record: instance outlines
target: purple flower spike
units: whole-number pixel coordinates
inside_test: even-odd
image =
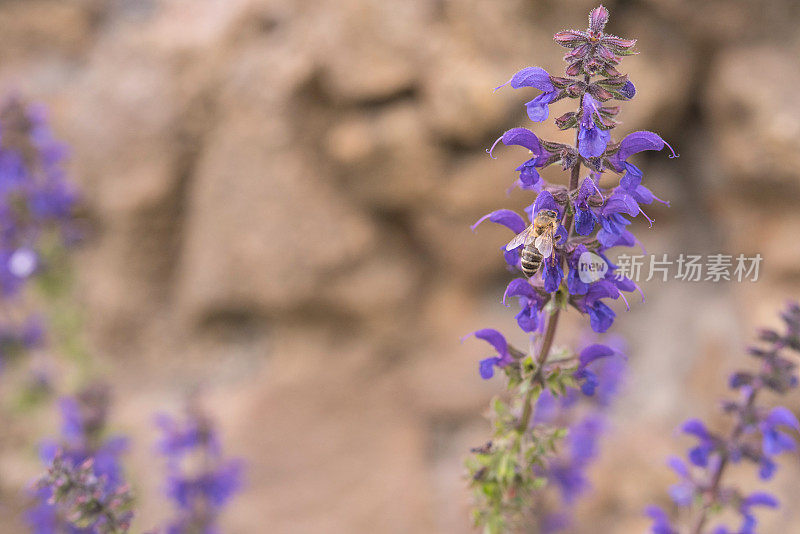
[[[166,494],[175,506],[175,515],[164,529],[167,534],[179,534],[193,532],[214,533],[219,532],[218,519],[224,506],[239,490],[242,484],[243,464],[239,459],[224,459],[219,437],[213,422],[197,405],[191,405],[187,411],[187,416],[182,421],[161,413],[157,418],[157,423],[164,434],[157,447],[166,458]]]
[[[781,453],[784,451],[794,451],[797,447],[795,440],[791,435],[779,430],[778,427],[785,426],[792,428],[796,431],[800,431],[800,424],[797,419],[791,411],[784,407],[773,408],[760,424],[760,428],[763,436],[762,445],[764,454],[768,456],[773,456]]]
[[[682,425],[682,431],[698,439],[699,443],[688,452],[689,461],[698,467],[691,472],[682,462],[675,460],[672,465],[683,480],[669,491],[678,506],[695,510],[687,510],[686,515],[694,516],[694,532],[711,532],[715,534],[756,534],[757,521],[752,508],[759,507],[777,508],[779,502],[769,493],[757,492],[744,497],[738,487],[724,480],[724,470],[734,464],[748,462],[757,466],[759,479],[766,480],[772,479],[777,467],[773,457],[785,451],[795,451],[797,447],[794,434],[800,430],[800,422],[789,409],[780,406],[767,409],[756,401],[764,389],[783,393],[798,386],[795,376],[797,364],[782,354],[789,349],[800,352],[800,334],[795,326],[800,324],[800,309],[791,304],[783,317],[787,327],[784,335],[775,331],[761,332],[760,341],[770,345],[766,348],[752,348],[750,354],[760,361],[761,371],[736,371],[729,384],[742,396],[738,399],[722,402],[722,411],[737,418],[728,434],[713,433],[699,420],[691,419]],[[741,523],[735,531],[721,524],[711,528],[706,525],[710,509],[731,508],[741,515]]]

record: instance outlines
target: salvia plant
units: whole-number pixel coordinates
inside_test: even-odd
[[[733,420],[727,430],[710,430],[700,419],[689,419],[680,429],[697,441],[687,454],[688,462],[673,456],[668,463],[680,480],[670,488],[669,494],[678,512],[672,519],[663,508],[652,506],[646,512],[653,520],[652,533],[657,534],[703,533],[720,534],[755,534],[757,522],[754,511],[759,507],[776,508],[779,503],[775,497],[765,492],[742,493],[736,486],[726,480],[726,473],[734,464],[750,464],[756,469],[759,478],[766,481],[772,478],[776,470],[775,457],[784,452],[796,450],[797,445],[792,431],[800,431],[800,423],[790,410],[782,406],[769,408],[761,403],[764,395],[770,393],[782,395],[798,387],[795,361],[786,352],[800,353],[800,305],[792,302],[781,316],[785,325],[783,332],[768,329],[760,331],[762,346],[752,347],[749,352],[757,361],[757,369],[734,372],[728,383],[735,397],[722,403],[721,410]],[[725,525],[725,513],[740,516],[734,529]]]
[[[186,418],[176,419],[163,414],[157,419],[163,435],[158,447],[166,460],[166,492],[176,510],[175,518],[166,526],[165,534],[214,534],[219,532],[218,518],[223,508],[240,488],[242,467],[238,460],[227,459],[223,454],[219,437],[212,421],[197,403],[192,403],[187,410]]]
[[[27,104],[17,97],[11,97],[0,104],[0,293],[5,304],[3,318],[0,322],[0,369],[10,361],[42,346],[44,341],[44,320],[24,302],[24,288],[34,280],[45,281],[52,272],[51,267],[58,265],[61,251],[75,243],[81,234],[77,216],[78,194],[64,173],[64,164],[67,153],[65,145],[56,140],[47,122],[44,108]]]
[[[562,100],[573,102],[574,108],[554,120],[560,130],[575,130],[574,145],[541,139],[527,128],[513,128],[502,135],[489,152],[492,157],[497,144],[527,148],[531,156],[518,167],[515,185],[536,195],[534,201],[525,211],[530,225],[516,212],[502,208],[481,218],[474,227],[485,220],[504,225],[517,235],[502,251],[510,270],[524,275],[510,281],[502,299],[517,298],[520,308],[515,320],[530,340],[529,347],[516,348],[496,329],[481,329],[472,335],[489,343],[495,353],[479,362],[480,375],[487,380],[500,370],[507,378],[508,400],[495,399],[492,404],[494,431],[491,441],[475,449],[468,465],[477,500],[475,520],[486,532],[500,533],[531,525],[541,531],[555,531],[567,524],[563,514],[533,515],[541,491],[550,484],[562,485],[566,502],[572,500],[585,481],[577,473],[594,454],[601,425],[593,418],[578,420],[573,426],[535,414],[548,394],[562,403],[576,395],[593,396],[603,384],[598,368],[603,360],[622,357],[619,347],[601,343],[589,344],[579,350],[555,345],[560,315],[570,309],[586,317],[593,332],[606,333],[616,316],[607,301],[626,298],[623,294],[638,289],[632,280],[620,275],[606,254],[612,247],[636,245],[629,218],[644,214],[642,207],[661,200],[642,184],[643,172],[629,160],[644,150],[660,151],[667,145],[659,135],[646,131],[631,132],[618,143],[611,139],[619,109],[612,101],[630,101],[636,94],[634,84],[617,68],[623,56],[632,54],[635,41],[604,33],[609,12],[601,5],[589,14],[589,28],[584,31],[563,31],[555,34],[555,41],[567,49],[565,76],[554,76],[538,66],[523,68],[502,86],[540,93],[526,104],[528,118],[537,123],[548,119],[551,106]],[[569,178],[566,185],[547,182],[538,170],[558,163]]]
[[[106,436],[109,390],[105,385],[92,384],[73,397],[64,397],[59,402],[62,418],[61,438],[42,443],[40,454],[49,471],[38,483],[35,496],[37,504],[28,511],[27,519],[35,534],[54,534],[107,533],[126,532],[132,515],[129,509],[131,496],[123,475],[120,457],[127,448],[128,440],[120,436]]]

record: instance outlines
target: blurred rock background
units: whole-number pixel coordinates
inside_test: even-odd
[[[490,432],[482,411],[501,383],[480,381],[476,363],[486,350],[478,343],[457,343],[461,336],[483,326],[512,329],[514,313],[497,302],[508,277],[497,249],[511,237],[504,228],[468,228],[480,215],[502,207],[521,208],[532,201],[527,193],[505,194],[521,154],[504,148],[493,161],[483,151],[508,127],[530,126],[521,104],[532,97],[522,91],[490,92],[519,68],[534,64],[559,72],[562,50],[550,40],[556,30],[583,26],[594,2],[538,0],[9,0],[0,2],[0,88],[48,105],[57,134],[72,147],[71,171],[85,192],[94,230],[78,258],[79,291],[93,347],[116,390],[115,425],[135,438],[129,468],[140,497],[138,532],[158,524],[168,513],[159,494],[159,464],[153,460],[153,411],[178,408],[185,394],[200,386],[221,423],[230,450],[248,460],[247,489],[226,516],[226,533],[470,532],[462,458]],[[636,303],[614,326],[631,341],[631,374],[594,476],[595,493],[581,507],[581,533],[643,533],[642,506],[664,498],[673,479],[662,462],[688,444],[672,428],[689,415],[713,416],[730,368],[748,364],[742,350],[756,325],[776,323],[777,309],[800,289],[800,62],[800,5],[790,0],[609,0],[611,33],[639,39],[639,54],[623,62],[639,93],[623,110],[621,132],[652,128],[670,141],[682,157],[640,156],[647,185],[674,207],[653,209],[654,229],[637,220],[638,235],[650,253],[761,253],[765,259],[758,283],[644,283],[647,304]],[[3,512],[0,533],[21,532],[15,495],[38,470],[34,451],[6,435],[0,459]],[[764,532],[790,532],[800,528],[800,511],[789,507],[767,515]],[[800,499],[796,457],[775,483],[783,502]],[[56,420],[30,421],[27,437],[56,433]]]

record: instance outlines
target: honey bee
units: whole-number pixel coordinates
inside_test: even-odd
[[[523,274],[528,278],[533,277],[538,271],[544,259],[550,257],[553,252],[553,240],[559,224],[558,214],[554,210],[542,209],[536,215],[531,225],[516,236],[506,245],[506,250],[512,250],[524,244],[520,255]]]

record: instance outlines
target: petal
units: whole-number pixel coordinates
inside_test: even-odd
[[[505,303],[507,297],[518,297],[522,296],[538,300],[538,295],[530,284],[528,280],[524,278],[516,278],[509,283],[503,297],[503,303]]]
[[[520,184],[523,189],[533,189],[539,183],[540,176],[537,170],[532,166],[526,165],[520,166]]]
[[[530,119],[535,122],[541,122],[547,119],[549,115],[549,105],[559,94],[555,91],[542,93],[532,100],[526,103],[526,107],[527,113]]]
[[[481,360],[479,363],[479,372],[481,377],[486,380],[492,378],[494,375],[494,367],[499,363],[500,359],[496,357],[491,357]]]
[[[782,425],[790,427],[800,432],[800,423],[797,418],[788,408],[778,406],[770,411],[765,420],[770,426],[775,426]]]
[[[665,145],[664,140],[658,135],[649,131],[638,131],[630,134],[622,140],[617,156],[620,161],[626,161],[631,155],[648,150],[654,150],[659,151],[663,149]]]
[[[543,191],[538,194],[531,210],[526,209],[531,215],[531,220],[541,209],[548,209],[554,211],[560,215],[561,213],[561,207],[555,200],[552,194],[548,191]]]
[[[682,478],[689,479],[689,474],[688,467],[682,459],[675,456],[669,458],[667,463],[670,468]]]
[[[742,508],[746,510],[753,506],[764,506],[772,508],[777,508],[779,504],[778,500],[771,494],[764,492],[754,492],[742,501]]]
[[[580,128],[578,138],[580,155],[586,158],[599,157],[605,152],[610,136],[610,132],[595,127],[588,129]]]
[[[509,81],[495,89],[496,90],[509,83],[515,89],[526,87],[533,87],[546,92],[554,91],[554,87],[550,79],[550,75],[543,69],[539,67],[527,67],[517,72]]]
[[[614,355],[615,351],[611,348],[605,345],[599,344],[592,344],[582,350],[579,357],[579,368],[584,367],[599,359],[605,358]]]
[[[482,329],[470,334],[485,341],[492,345],[501,357],[510,358],[507,341],[499,331],[492,329]]]
[[[544,282],[544,290],[549,293],[552,293],[556,291],[560,285],[563,278],[563,272],[560,259],[555,255],[556,261],[545,261],[542,277]]]
[[[603,303],[598,301],[589,309],[590,321],[590,325],[593,330],[598,333],[603,333],[607,331],[613,323],[616,314],[613,310]]]
[[[759,477],[763,480],[768,480],[772,478],[774,474],[776,469],[776,465],[773,461],[766,457],[763,457],[759,462]]]
[[[620,180],[620,184],[623,188],[632,190],[637,188],[641,183],[643,175],[642,171],[637,167],[632,164],[626,162],[624,166],[626,173]]]
[[[602,214],[607,215],[617,213],[623,213],[635,217],[641,211],[635,198],[631,195],[622,191],[621,189],[617,189],[614,193],[606,202],[602,209]]]
[[[690,450],[688,456],[691,462],[695,465],[699,467],[705,467],[708,465],[709,455],[710,450],[706,447],[702,446],[698,446]]]
[[[578,235],[585,236],[589,235],[594,230],[596,219],[592,211],[588,209],[584,210],[578,209],[575,216],[575,230]]]
[[[497,210],[482,217],[471,226],[472,231],[482,222],[487,219],[495,223],[504,225],[516,233],[522,232],[527,226],[523,218],[512,210],[503,209],[501,210]]]
[[[506,131],[501,138],[501,140],[506,146],[515,145],[524,147],[537,155],[542,152],[541,144],[537,136],[531,131],[525,128],[518,127]]]
[[[698,419],[688,419],[681,427],[681,431],[688,434],[693,435],[701,439],[706,439],[710,436],[703,422]]]
[[[669,494],[675,504],[684,507],[689,506],[692,502],[694,495],[694,487],[688,483],[684,482],[673,485],[669,488]]]

